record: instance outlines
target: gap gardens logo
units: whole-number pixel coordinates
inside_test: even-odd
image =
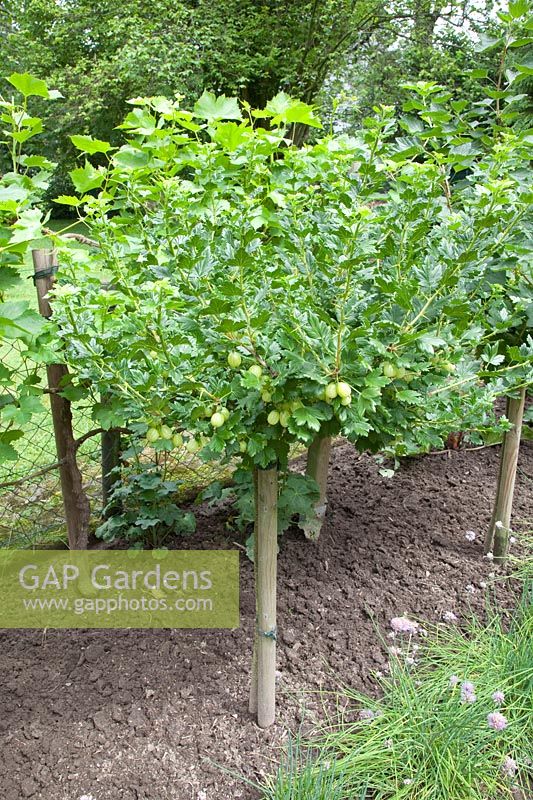
[[[70,551],[30,551],[2,550],[0,554],[0,628],[234,628],[239,626],[239,555],[237,551],[171,551],[165,550],[143,551],[135,550],[104,552]]]

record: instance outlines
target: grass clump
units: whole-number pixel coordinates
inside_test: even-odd
[[[532,796],[533,776],[533,591],[529,582],[512,616],[492,610],[485,625],[474,619],[464,632],[454,625],[436,625],[418,645],[419,635],[411,632],[397,633],[391,652],[390,674],[381,680],[382,698],[376,701],[348,689],[349,711],[314,742],[304,744],[306,753],[314,752],[313,760],[306,756],[301,742],[291,747],[291,755],[264,789],[264,800],[393,800],[502,800],[506,798],[525,800]]]

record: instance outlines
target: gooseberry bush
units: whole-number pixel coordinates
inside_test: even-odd
[[[299,150],[286,139],[287,126],[296,121],[319,127],[313,109],[279,94],[262,111],[205,92],[190,113],[168,98],[137,98],[123,125],[128,140],[119,150],[89,137],[72,137],[87,159],[71,176],[79,195],[58,199],[81,210],[99,250],[62,252],[62,279],[53,299],[57,332],[80,384],[106,395],[106,404],[93,407],[97,423],[128,427],[157,450],[183,446],[206,459],[241,459],[244,468],[286,467],[291,445],[341,433],[362,449],[402,455],[440,445],[444,434],[458,426],[479,431],[492,424],[493,396],[511,381],[523,381],[531,364],[531,341],[508,352],[497,333],[510,323],[501,299],[510,295],[520,311],[526,304],[527,213],[532,193],[525,171],[532,148],[528,136],[506,130],[495,138],[477,128],[469,110],[434,84],[413,84],[406,113],[397,118],[392,108],[379,108],[357,138],[326,136]],[[101,292],[101,273],[109,279],[108,291]],[[90,164],[95,153],[101,166]]]
[[[93,410],[100,425],[126,427],[155,452],[182,446],[205,460],[241,461],[236,486],[253,488],[257,620],[249,706],[263,728],[274,722],[276,613],[275,582],[279,509],[279,473],[286,476],[292,445],[310,446],[341,433],[360,449],[402,455],[440,445],[445,434],[457,428],[481,430],[494,424],[494,396],[531,375],[531,339],[517,348],[500,335],[509,317],[502,313],[502,297],[510,293],[520,314],[524,309],[532,186],[526,170],[531,154],[531,138],[521,133],[478,126],[469,108],[432,83],[416,83],[405,113],[398,118],[392,108],[378,108],[358,137],[326,136],[298,150],[286,136],[294,121],[319,127],[313,109],[280,94],[260,110],[205,92],[191,111],[181,109],[177,100],[138,97],[123,124],[127,139],[119,149],[88,137],[72,137],[87,161],[71,174],[77,194],[59,200],[80,209],[99,248],[92,253],[65,252],[63,278],[53,297],[58,341],[81,386],[106,397]],[[324,495],[311,474],[311,501]],[[108,276],[108,291],[101,292],[101,272]],[[246,513],[247,502],[240,494],[240,513]]]

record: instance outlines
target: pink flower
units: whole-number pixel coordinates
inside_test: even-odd
[[[362,721],[369,722],[375,718],[375,714],[373,710],[369,709],[361,709],[359,712],[359,720]]]
[[[461,684],[461,701],[464,703],[472,703],[476,702],[476,697],[474,684],[470,682],[466,681]]]
[[[453,611],[448,610],[443,613],[443,620],[446,622],[456,622],[458,618]]]
[[[410,620],[404,616],[399,617],[391,618],[390,624],[394,632],[401,633],[416,634],[419,628],[419,624]]]
[[[493,701],[496,705],[500,705],[504,703],[505,697],[504,692],[500,690],[496,690],[492,695],[492,699]]]
[[[465,532],[465,539],[470,542],[475,540],[476,538],[476,532],[472,531],[473,530],[469,530]]]
[[[402,651],[400,647],[393,646],[389,648],[389,651],[390,655],[398,657],[402,655]]]
[[[510,756],[506,756],[501,766],[501,770],[503,774],[507,777],[512,778],[515,776],[517,769],[517,764],[515,760]]]
[[[458,684],[460,680],[458,676],[456,675],[451,675],[449,681],[449,686],[450,688],[454,688]]]
[[[505,729],[507,726],[507,720],[505,716],[499,712],[495,711],[487,714],[487,723],[490,728],[497,731]]]

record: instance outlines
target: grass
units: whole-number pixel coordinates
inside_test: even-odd
[[[533,583],[529,558],[523,593],[511,619],[494,609],[490,610],[487,625],[473,619],[465,632],[453,625],[439,625],[432,629],[418,652],[413,650],[413,638],[402,643],[402,656],[392,656],[390,676],[381,680],[382,699],[373,700],[357,692],[346,690],[352,717],[341,716],[314,741],[293,743],[278,772],[262,789],[265,800],[407,800],[499,800],[531,797],[533,781]],[[493,730],[488,723],[488,715],[495,711],[502,713],[507,723],[503,730]],[[461,686],[466,680],[475,685],[475,702],[461,702]],[[495,691],[503,691],[505,700],[498,706],[492,696]],[[420,662],[417,666],[408,666],[406,659],[414,657]],[[314,753],[314,762],[309,759],[309,752]]]

